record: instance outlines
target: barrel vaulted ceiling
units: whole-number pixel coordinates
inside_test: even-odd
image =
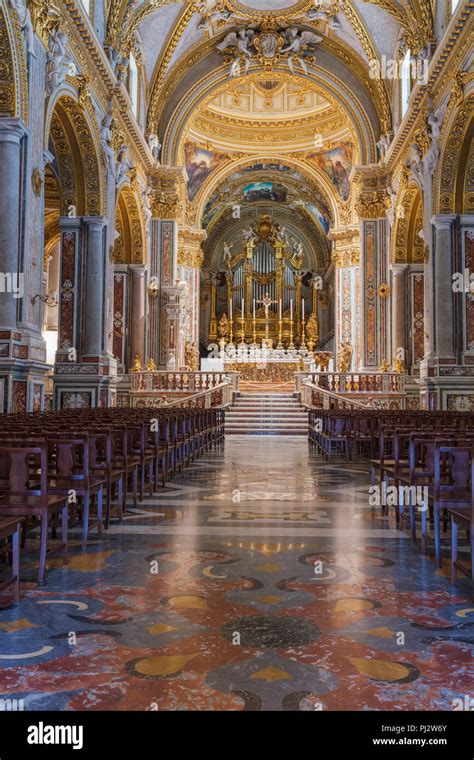
[[[338,225],[338,206],[349,203],[348,175],[353,165],[378,161],[376,141],[393,127],[394,82],[370,77],[370,65],[374,59],[399,58],[400,49],[408,47],[416,54],[433,38],[432,0],[242,0],[211,0],[176,2],[165,0],[110,0],[106,43],[122,50],[130,49],[131,39],[140,47],[147,92],[147,131],[157,133],[162,145],[162,163],[184,166],[188,174],[187,191],[195,222],[208,230],[207,252],[230,236],[230,226],[238,227],[228,210],[234,202],[241,204],[244,223],[265,205],[274,214],[285,215],[289,229],[296,219],[295,237],[299,231],[306,242],[312,239],[319,267],[328,259],[330,246],[326,239],[329,227]],[[296,56],[292,68],[286,56],[276,56],[269,67],[254,51],[248,65],[230,69],[235,51],[217,49],[230,33],[250,29],[259,34],[270,30],[284,36],[288,26],[319,37],[305,67]]]

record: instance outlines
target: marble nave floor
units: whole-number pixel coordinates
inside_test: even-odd
[[[93,536],[87,552],[82,554],[75,534],[68,568],[52,557],[46,587],[26,583],[20,606],[8,606],[5,595],[0,605],[0,697],[24,699],[25,709],[108,710],[404,710],[451,710],[453,701],[473,692],[474,603],[467,580],[451,587],[446,568],[437,571],[432,559],[421,555],[408,536],[396,530],[393,522],[368,506],[368,475],[360,464],[326,464],[309,452],[305,439],[233,436],[226,441],[225,450],[210,453],[193,464],[166,489],[128,512],[123,524],[114,524],[101,542]],[[24,557],[24,574],[34,576],[34,564]]]

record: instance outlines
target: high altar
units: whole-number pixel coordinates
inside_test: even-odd
[[[294,242],[291,248],[285,229],[268,214],[263,214],[253,225],[243,232],[242,249],[233,255],[230,245],[224,244],[225,280],[216,273],[212,281],[212,308],[209,339],[211,343],[219,340],[222,353],[225,344],[266,349],[266,363],[290,364],[300,368],[301,360],[317,345],[318,337],[317,304],[317,292],[321,278],[315,273],[302,269],[304,259],[303,246]],[[253,364],[248,357],[242,364]],[[227,351],[225,364],[229,363],[229,351]],[[225,305],[218,312],[218,303]]]

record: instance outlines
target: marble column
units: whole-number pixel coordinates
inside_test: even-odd
[[[145,352],[145,328],[147,271],[145,266],[137,265],[130,266],[131,276],[131,313],[130,336],[130,358],[133,363],[134,356],[139,356],[144,364],[146,359]]]
[[[452,275],[453,271],[453,224],[456,216],[450,215],[433,216],[431,222],[434,228],[433,262],[434,302],[434,350],[438,359],[450,359],[454,357],[454,299]]]
[[[85,255],[86,263],[84,317],[84,328],[83,353],[87,356],[99,356],[104,348],[104,278],[105,264],[104,259],[105,255],[104,246],[104,230],[107,220],[102,217],[85,217],[83,220],[87,231],[86,240],[86,251]]]
[[[1,168],[0,181],[0,270],[4,275],[8,275],[14,280],[14,284],[20,285],[25,275],[19,272],[20,259],[21,207],[22,153],[22,139],[27,134],[25,126],[19,119],[9,118],[1,118],[0,123],[0,164]],[[13,292],[0,292],[0,329],[15,329],[17,325],[17,310],[19,298],[14,298]]]
[[[152,190],[149,196],[152,215],[150,222],[150,282],[148,354],[159,367],[165,368],[177,362],[176,347],[179,337],[174,324],[169,318],[168,295],[174,302],[174,297],[171,292],[176,286],[178,279],[178,233],[182,215],[184,201],[186,174],[183,167],[162,165],[154,168],[149,177],[149,183]]]
[[[391,348],[392,358],[397,355],[398,349],[403,349],[403,360],[406,366],[407,362],[406,351],[406,327],[407,323],[405,299],[406,287],[406,282],[405,275],[406,265],[391,264],[391,271],[392,275],[391,290]]]

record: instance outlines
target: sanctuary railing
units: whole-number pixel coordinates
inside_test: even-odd
[[[144,371],[129,374],[131,393],[153,393],[162,391],[171,392],[188,392],[195,393],[208,390],[223,384],[230,384],[236,393],[238,390],[239,374],[235,372],[177,371]]]
[[[365,410],[372,407],[372,403],[364,403],[361,401],[357,401],[353,398],[345,397],[324,388],[311,382],[304,382],[300,388],[300,403],[308,408],[325,409],[325,410],[334,409],[342,410],[343,409],[360,409]]]
[[[304,383],[309,382],[333,393],[342,394],[394,394],[399,395],[405,393],[405,375],[393,372],[376,372],[372,373],[366,372],[300,372],[295,377],[296,389],[298,393]]]
[[[189,395],[183,396],[174,400],[172,396],[160,396],[156,394],[147,393],[133,394],[131,396],[132,407],[137,408],[155,408],[157,407],[165,409],[174,408],[193,408],[191,409],[218,407],[227,407],[233,403],[234,392],[232,384],[228,380],[211,388]]]

